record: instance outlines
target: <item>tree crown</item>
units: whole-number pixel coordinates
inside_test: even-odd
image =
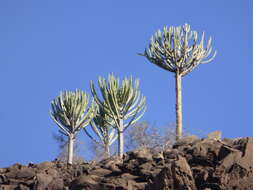
[[[85,92],[78,90],[74,91],[76,92],[68,91],[64,91],[60,93],[60,95],[51,102],[51,106],[52,110],[50,113],[51,117],[56,123],[59,127],[64,135],[74,134],[78,131],[83,127],[89,124],[90,120],[95,116],[96,112],[96,110],[94,102],[92,101],[91,105],[89,107],[89,97]]]
[[[99,77],[98,81],[103,100],[101,100],[95,90],[93,82],[91,80],[91,90],[95,100],[98,105],[103,107],[107,115],[115,122],[116,126],[119,126],[119,120],[125,120],[132,117],[131,121],[129,122],[127,127],[132,124],[136,122],[144,114],[146,107],[146,97],[142,96],[139,90],[139,81],[137,80],[133,81],[132,77],[123,79],[122,84],[120,84],[120,80],[113,75],[114,74],[109,74],[108,81],[105,78]],[[138,112],[140,114],[137,118]]]
[[[144,54],[140,54],[147,58],[151,62],[164,69],[174,73],[179,72],[180,75],[183,76],[187,74],[193,70],[197,65],[201,64],[208,63],[213,60],[216,55],[216,50],[212,57],[208,58],[213,50],[211,46],[212,40],[210,36],[206,47],[204,47],[204,31],[199,42],[198,41],[198,32],[190,30],[190,25],[184,24],[185,25],[176,27],[172,26],[169,27],[165,26],[162,33],[159,29],[152,37],[149,44],[149,47],[145,49]]]

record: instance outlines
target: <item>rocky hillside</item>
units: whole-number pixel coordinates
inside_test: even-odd
[[[147,149],[141,149],[131,152],[125,154],[123,162],[115,157],[96,163],[85,163],[69,166],[59,162],[45,162],[38,164],[30,164],[27,166],[15,164],[7,168],[0,169],[0,190],[28,190],[32,189],[41,190],[136,190],[217,190],[249,190],[253,189],[253,138],[248,138],[228,139],[218,140],[210,138],[204,139],[196,139],[196,137],[186,137],[179,141],[173,148],[160,153],[152,153]]]

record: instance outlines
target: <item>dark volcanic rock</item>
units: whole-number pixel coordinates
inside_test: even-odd
[[[239,139],[227,139],[223,141],[211,139],[203,139],[194,143],[190,146],[186,144],[177,147],[178,150],[180,150],[188,161],[194,176],[196,185],[197,185],[198,189],[203,189],[207,188],[214,189],[235,189],[242,190],[253,189],[253,172],[252,168],[253,164],[253,138],[241,138]]]
[[[97,177],[99,176],[91,175],[83,175],[85,176],[81,176],[74,180],[70,185],[70,190],[81,190],[85,189],[90,190],[99,190],[100,188],[99,182],[101,181],[101,178]]]
[[[173,147],[173,149],[169,149],[163,152],[154,153],[149,149],[143,148],[125,154],[123,160],[115,156],[100,162],[82,163],[75,165],[68,165],[57,161],[51,162],[45,162],[38,164],[29,164],[27,167],[20,164],[15,164],[7,168],[0,168],[0,190],[225,190],[229,189],[242,190],[249,190],[253,189],[253,138],[226,139],[222,140],[212,138],[198,139],[194,136],[180,139]]]
[[[147,190],[157,189],[166,190],[196,190],[196,188],[192,172],[187,162],[184,157],[179,156],[178,159],[169,164],[164,167],[161,171],[155,178],[153,182],[147,186]]]

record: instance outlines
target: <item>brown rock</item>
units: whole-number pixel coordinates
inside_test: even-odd
[[[49,187],[47,186],[52,182],[53,178],[53,177],[48,175],[45,173],[39,173],[37,174],[36,175],[36,183],[35,188],[36,186],[36,190],[44,190]]]
[[[14,190],[18,187],[16,185],[0,185],[0,190]]]
[[[30,188],[29,187],[22,184],[19,184],[18,188],[14,189],[17,190],[30,190]]]
[[[121,173],[121,169],[120,171],[119,167],[122,166],[122,160],[120,158],[116,157],[111,157],[113,158],[110,158],[106,160],[102,161],[103,167],[103,168],[111,170],[114,173]]]
[[[49,169],[45,170],[46,174],[54,178],[58,178],[59,176],[59,175],[57,170],[53,168],[47,168]]]
[[[165,167],[155,178],[154,181],[149,184],[146,189],[147,190],[154,190],[152,189],[161,190],[173,190],[173,180],[172,175],[171,166],[169,166]]]
[[[121,175],[121,178],[128,180],[134,180],[138,178],[140,176],[136,176],[128,173],[125,173]]]
[[[152,155],[153,160],[156,162],[160,162],[164,160],[164,158],[163,154],[159,152],[160,153],[156,153]]]
[[[190,165],[200,165],[204,167],[210,167],[208,166],[215,167],[218,163],[219,159],[219,155],[221,155],[220,150],[220,149],[223,145],[223,143],[213,139],[205,139],[198,141],[191,146],[187,145],[188,146],[181,146],[177,148],[182,152],[184,157],[186,157]]]
[[[251,138],[247,138],[246,141],[246,143],[242,153],[242,158],[239,162],[238,164],[240,165],[244,168],[248,170],[252,168],[253,164],[253,139]]]
[[[112,171],[107,169],[99,168],[94,170],[93,170],[90,172],[89,173],[90,175],[105,176],[112,173]]]
[[[3,175],[5,174],[0,174],[0,184],[4,184],[8,182],[8,180],[7,176]]]
[[[6,172],[8,170],[5,168],[0,168],[0,174],[2,174]]]
[[[144,190],[147,184],[146,182],[137,182],[139,183],[134,183],[133,186],[133,190]]]
[[[55,163],[46,161],[44,162],[43,162],[37,165],[37,168],[40,170],[49,169],[47,168],[51,168],[55,165],[53,164]]]
[[[242,153],[238,151],[233,151],[235,152],[230,152],[230,154],[229,154],[221,161],[221,165],[218,167],[222,168],[221,167],[228,170],[232,167],[231,166],[235,164],[236,163],[238,163],[241,158],[242,154]]]
[[[168,149],[169,150],[165,150],[163,153],[163,155],[165,162],[166,163],[170,162],[170,160],[178,159],[179,151],[175,149]]]
[[[101,185],[101,189],[99,190],[103,189],[108,190],[117,190],[115,189],[124,190],[137,190],[137,188],[135,188],[136,183],[134,181],[121,178],[117,177],[115,178],[111,178],[105,179]]]
[[[195,185],[195,181],[192,174],[191,169],[186,160],[186,159],[180,156],[179,155],[179,159],[173,162],[171,166],[172,166],[172,170],[174,173],[173,172],[175,188],[178,189],[196,189]]]
[[[64,183],[63,179],[59,178],[57,178],[53,179],[50,183],[49,182],[48,189],[53,190],[62,190],[64,187]]]
[[[182,139],[177,140],[177,141],[173,146],[173,148],[175,148],[179,146],[190,144],[196,142],[198,139],[198,137],[194,135],[190,136],[186,136],[181,138]]]
[[[6,177],[11,178],[16,178],[17,175],[21,167],[19,165],[17,166],[16,164],[7,169],[7,173],[5,175]]]
[[[139,173],[143,178],[144,176],[145,181],[149,176],[151,177],[152,175],[152,177],[157,175],[157,170],[152,170],[140,169]]]
[[[225,145],[222,145],[219,151],[218,158],[219,161],[223,160],[225,157],[234,152],[240,152],[240,151],[224,144]]]
[[[14,164],[8,168],[7,167],[7,171],[16,170],[18,170],[22,168],[22,165],[18,163],[16,163]]]
[[[100,190],[99,183],[99,182],[101,179],[100,177],[93,175],[83,175],[85,176],[81,176],[76,179],[72,182],[70,186],[70,190]]]
[[[138,160],[136,159],[131,159],[133,160],[129,160],[129,162],[124,164],[124,172],[131,172],[129,173],[135,172],[135,171],[139,166],[140,164]]]
[[[150,161],[154,160],[152,159],[152,155],[150,149],[146,148],[141,148],[139,149],[138,149],[132,152],[134,157],[137,159],[138,159],[144,162]]]
[[[16,177],[17,178],[19,179],[20,178],[30,179],[34,177],[35,176],[35,172],[33,168],[23,167],[18,171],[17,170]]]
[[[139,168],[142,169],[147,170],[151,170],[153,167],[152,163],[148,162],[145,163],[140,165]]]
[[[161,190],[196,190],[195,182],[191,171],[189,166],[187,162],[184,157],[179,156],[179,159],[168,165],[157,175],[152,183],[148,185],[147,190],[154,190],[152,189]]]

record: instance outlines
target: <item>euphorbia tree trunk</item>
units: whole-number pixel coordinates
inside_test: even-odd
[[[73,162],[73,155],[74,149],[73,151],[74,147],[74,141],[75,139],[74,134],[70,134],[69,136],[68,149],[68,162],[67,160],[68,164],[72,164]]]
[[[120,119],[119,124],[120,124],[118,132],[118,154],[120,157],[121,158],[123,157],[124,145],[124,138],[123,134],[124,126],[123,121],[124,120]]]
[[[104,147],[105,157],[108,158],[110,157],[110,150],[109,143],[105,144]]]
[[[180,139],[182,136],[182,84],[181,79],[182,81],[182,77],[179,72],[180,71],[177,71],[175,76],[176,80],[176,140]]]

